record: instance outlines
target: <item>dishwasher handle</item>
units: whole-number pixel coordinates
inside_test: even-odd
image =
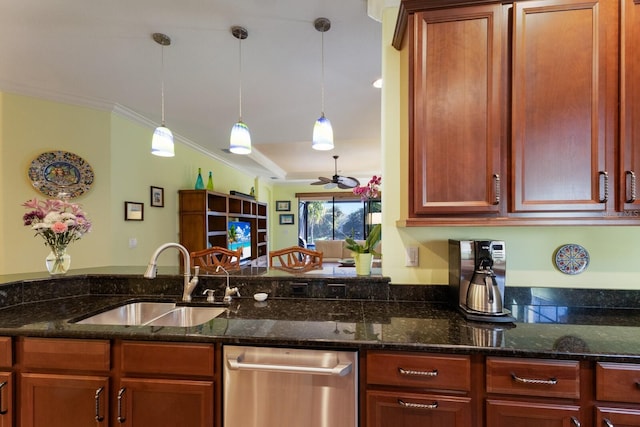
[[[352,363],[339,363],[333,367],[296,366],[292,365],[268,364],[243,362],[244,358],[242,354],[238,356],[228,355],[227,360],[230,369],[235,370],[270,371],[271,372],[296,373],[301,373],[321,375],[326,375],[345,376],[351,373],[352,369]]]

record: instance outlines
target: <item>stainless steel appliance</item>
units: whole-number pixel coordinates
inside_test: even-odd
[[[223,376],[223,427],[355,427],[358,423],[358,400],[357,387],[358,383],[357,352],[240,346],[223,346],[224,365]]]
[[[510,322],[514,320],[509,311],[504,308],[504,298],[506,263],[506,249],[504,241],[486,239],[478,240],[451,240],[449,242],[449,282],[452,299],[467,318],[473,320],[504,322]]]

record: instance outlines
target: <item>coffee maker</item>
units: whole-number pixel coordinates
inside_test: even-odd
[[[452,300],[467,319],[488,322],[511,322],[515,320],[511,315],[510,311],[504,308],[505,273],[506,267],[506,250],[504,241],[486,239],[478,240],[451,240],[449,242],[449,284]]]

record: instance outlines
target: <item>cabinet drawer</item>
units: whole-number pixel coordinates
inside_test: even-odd
[[[579,361],[559,361],[531,359],[487,358],[486,367],[486,385],[488,393],[498,393],[576,399],[580,397],[580,388]]]
[[[36,368],[83,371],[87,370],[104,372],[110,370],[110,344],[108,340],[51,339],[47,338],[24,338],[19,341],[19,346],[23,368]]]
[[[9,337],[0,337],[0,367],[4,368],[8,368],[12,367],[13,363],[12,350],[12,339]]]
[[[466,356],[441,356],[401,353],[372,352],[367,355],[367,383],[373,384],[401,386],[468,391],[470,390],[470,358]]]
[[[121,347],[121,369],[123,373],[130,374],[155,375],[210,376],[214,375],[214,346],[207,344],[182,343],[122,342]]]
[[[601,400],[635,403],[640,403],[640,365],[633,364],[613,363],[605,363],[599,362],[596,366],[596,399]]]

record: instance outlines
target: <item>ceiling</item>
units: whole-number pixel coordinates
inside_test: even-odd
[[[334,171],[333,155],[339,155],[338,166],[340,173],[366,179],[381,172],[380,133],[380,90],[372,87],[372,82],[381,75],[381,23],[369,17],[367,0],[74,0],[0,0],[0,91],[15,93],[114,110],[138,118],[150,127],[149,141],[139,141],[150,146],[151,129],[161,121],[161,84],[165,85],[165,122],[179,141],[195,147],[252,175],[284,181],[314,180],[319,175],[331,177]],[[322,34],[314,28],[313,22],[318,16],[331,19],[331,29],[324,34],[324,73],[325,113],[334,128],[335,150],[320,152],[310,149],[313,123],[321,114],[322,60]],[[242,84],[242,118],[251,131],[254,152],[247,157],[226,153],[231,127],[239,119],[239,91]],[[240,43],[229,31],[234,24],[246,27],[249,37]],[[171,45],[163,48],[151,39],[154,32],[166,33],[172,40]]]

